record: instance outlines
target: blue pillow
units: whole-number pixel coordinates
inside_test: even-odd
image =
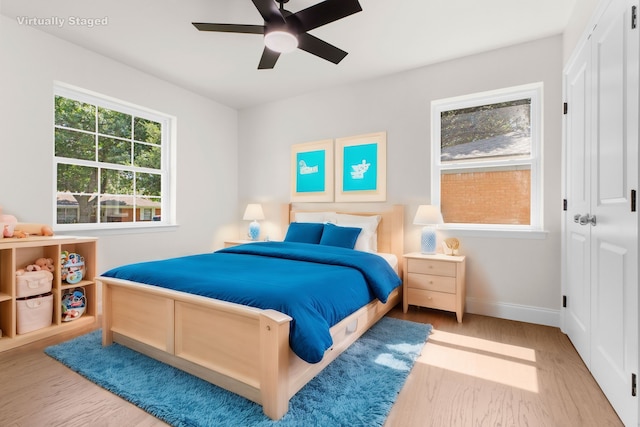
[[[349,248],[349,249],[353,249],[357,239],[362,229],[355,227],[347,227],[337,226],[328,222],[324,227],[320,242],[321,245],[325,245]]]
[[[318,244],[320,242],[324,227],[324,223],[302,223],[294,222],[290,223],[284,240],[286,242],[292,242]]]

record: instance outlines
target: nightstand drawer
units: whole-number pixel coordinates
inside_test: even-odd
[[[414,288],[442,292],[456,294],[456,281],[455,277],[442,276],[413,273],[408,273],[408,288]]]
[[[408,288],[408,304],[450,311],[456,311],[456,295],[454,294],[431,291],[420,289],[416,289]]]
[[[443,261],[422,259],[408,259],[408,273],[417,273],[434,275],[456,277],[456,267],[455,263]]]

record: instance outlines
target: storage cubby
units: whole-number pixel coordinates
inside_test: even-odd
[[[2,334],[0,341],[0,351],[6,350],[53,335],[77,328],[97,326],[98,315],[97,308],[97,295],[96,284],[93,279],[96,275],[97,269],[96,263],[97,259],[96,251],[97,239],[93,238],[62,236],[30,237],[21,239],[11,238],[0,239],[0,327]],[[52,258],[55,268],[52,286],[53,302],[53,309],[51,326],[44,327],[24,334],[17,334],[16,271],[34,263],[37,258]],[[78,287],[85,289],[86,307],[84,313],[76,319],[66,322],[62,321],[61,297],[65,290]],[[63,251],[80,254],[84,258],[85,268],[82,280],[74,284],[70,284],[62,280],[61,269],[61,256]]]

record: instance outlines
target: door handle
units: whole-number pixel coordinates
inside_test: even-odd
[[[587,213],[588,214],[582,215],[578,214],[574,215],[574,222],[581,224],[579,225],[584,225],[591,224],[591,226],[596,226],[596,217],[595,215],[591,215]]]

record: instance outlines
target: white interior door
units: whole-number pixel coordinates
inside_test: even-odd
[[[590,120],[590,88],[591,84],[590,61],[590,44],[584,44],[565,74],[565,95],[569,108],[566,121],[565,156],[565,181],[567,202],[564,244],[564,264],[566,308],[564,312],[564,329],[587,366],[590,364],[590,329],[591,307],[590,262],[590,227],[585,224],[580,224],[580,218],[590,212],[590,183],[591,157],[588,124]]]
[[[632,16],[633,6],[638,7],[638,0],[611,0],[584,45],[577,53],[564,74],[565,96],[569,106],[566,122],[565,149],[565,186],[567,208],[564,231],[564,289],[567,299],[562,326],[625,425],[638,426],[639,406],[632,377],[638,373],[638,297],[638,217],[632,206],[632,192],[638,188],[638,151],[640,32]]]
[[[631,209],[631,192],[638,187],[638,77],[637,73],[638,53],[638,29],[632,29],[631,3],[627,1],[612,1],[605,11],[591,37],[591,47],[593,102],[591,182],[591,214],[595,219],[595,224],[591,225],[591,299],[592,305],[591,330],[591,371],[626,426],[638,425],[638,398],[632,395],[632,375],[638,372],[638,333],[637,214]]]

